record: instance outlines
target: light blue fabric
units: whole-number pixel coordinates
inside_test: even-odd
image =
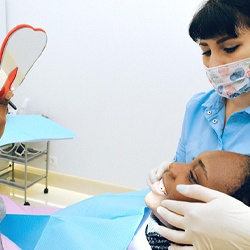
[[[73,132],[52,121],[51,120],[40,115],[7,115],[5,130],[3,135],[0,141],[0,146],[7,144],[21,142],[34,142],[38,141],[55,140],[72,139],[76,136]]]
[[[225,112],[225,99],[221,97],[213,90],[206,93],[198,93],[188,102],[182,128],[182,132],[175,158],[174,160],[180,162],[191,162],[199,154],[205,151],[214,150],[223,150],[236,152],[244,154],[250,154],[250,106],[243,110],[232,115],[227,122],[223,131]]]
[[[145,213],[148,213],[149,209],[145,206],[144,197],[150,191],[146,189],[141,191],[118,194],[106,194],[87,199],[59,211],[50,216],[12,215],[9,213],[0,225],[0,231],[8,237],[20,247],[25,250],[63,250],[61,249],[88,250],[98,249],[105,250],[126,250],[134,235]]]

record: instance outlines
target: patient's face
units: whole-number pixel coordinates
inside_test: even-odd
[[[246,161],[244,156],[236,153],[223,151],[209,151],[201,154],[196,158],[190,164],[170,163],[169,170],[164,173],[163,178],[163,183],[165,188],[165,192],[166,198],[170,199],[179,200],[186,200],[187,198],[179,194],[176,190],[176,184],[197,184],[222,192],[227,194],[231,194],[235,192],[240,186],[243,180],[246,167]]]
[[[145,199],[146,202],[149,207],[160,205],[161,201],[165,199],[188,201],[196,201],[182,195],[176,191],[176,185],[181,184],[198,184],[228,194],[234,193],[241,185],[244,179],[244,173],[247,168],[246,157],[242,155],[231,152],[221,151],[209,151],[201,154],[190,163],[188,164],[184,164],[175,162],[170,164],[169,169],[164,173],[162,178],[164,189],[164,195],[159,195],[151,192]]]

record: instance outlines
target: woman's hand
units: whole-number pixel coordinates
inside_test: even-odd
[[[199,203],[185,202],[170,200],[166,200],[162,202],[162,206],[157,209],[158,213],[173,226],[185,230],[183,231],[175,230],[160,226],[155,227],[157,232],[168,239],[176,243],[183,244],[189,244],[195,247],[177,247],[173,246],[169,249],[192,249],[213,250],[250,249],[250,232],[249,228],[250,222],[250,208],[241,202],[225,194],[197,185],[178,185],[177,190],[182,194],[188,197],[200,200],[205,203]]]
[[[9,102],[13,95],[14,95],[12,91],[7,91],[7,92],[0,96],[0,104],[5,105],[3,106],[7,106]]]
[[[158,190],[155,189],[155,185],[154,184],[161,179],[164,172],[168,169],[171,162],[165,161],[164,161],[157,167],[153,169],[149,172],[149,174],[148,178],[147,183],[150,189],[156,193],[158,193]]]
[[[1,138],[4,132],[6,121],[6,115],[8,111],[8,104],[13,95],[13,92],[11,91],[7,91],[6,93],[0,96],[0,138]]]

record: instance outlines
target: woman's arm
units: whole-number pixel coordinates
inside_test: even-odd
[[[6,115],[8,111],[8,104],[10,100],[13,95],[13,92],[11,91],[9,91],[4,94],[5,95],[0,96],[0,138],[1,138],[4,132],[6,121]]]
[[[195,249],[209,250],[214,249],[226,250],[235,249],[250,249],[250,232],[249,228],[250,222],[250,208],[241,202],[225,194],[197,185],[178,185],[177,190],[185,196],[200,200],[204,203],[194,203],[168,200],[162,201],[162,206],[157,209],[158,213],[167,221],[172,225],[185,231],[179,231],[160,226],[156,228],[156,231],[163,236],[172,241],[181,244],[189,244],[193,245]],[[186,249],[179,247],[177,248],[170,248],[173,249]]]

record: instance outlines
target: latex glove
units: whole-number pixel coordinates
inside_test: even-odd
[[[174,244],[171,244],[168,248],[168,250],[193,250],[196,249],[192,246],[182,246]]]
[[[158,193],[158,190],[155,189],[155,185],[154,184],[161,179],[163,174],[168,168],[171,162],[167,161],[163,161],[158,167],[152,169],[149,173],[149,174],[148,178],[147,183],[150,189],[154,192]]]
[[[241,202],[228,195],[197,185],[178,185],[177,190],[182,194],[189,197],[203,201],[204,203],[194,203],[169,200],[164,200],[161,205],[164,206],[157,209],[158,213],[167,221],[172,225],[186,231],[179,231],[160,226],[155,227],[157,232],[168,239],[176,243],[189,244],[195,247],[175,248],[173,245],[171,249],[187,249],[210,250],[250,249],[250,208]]]

